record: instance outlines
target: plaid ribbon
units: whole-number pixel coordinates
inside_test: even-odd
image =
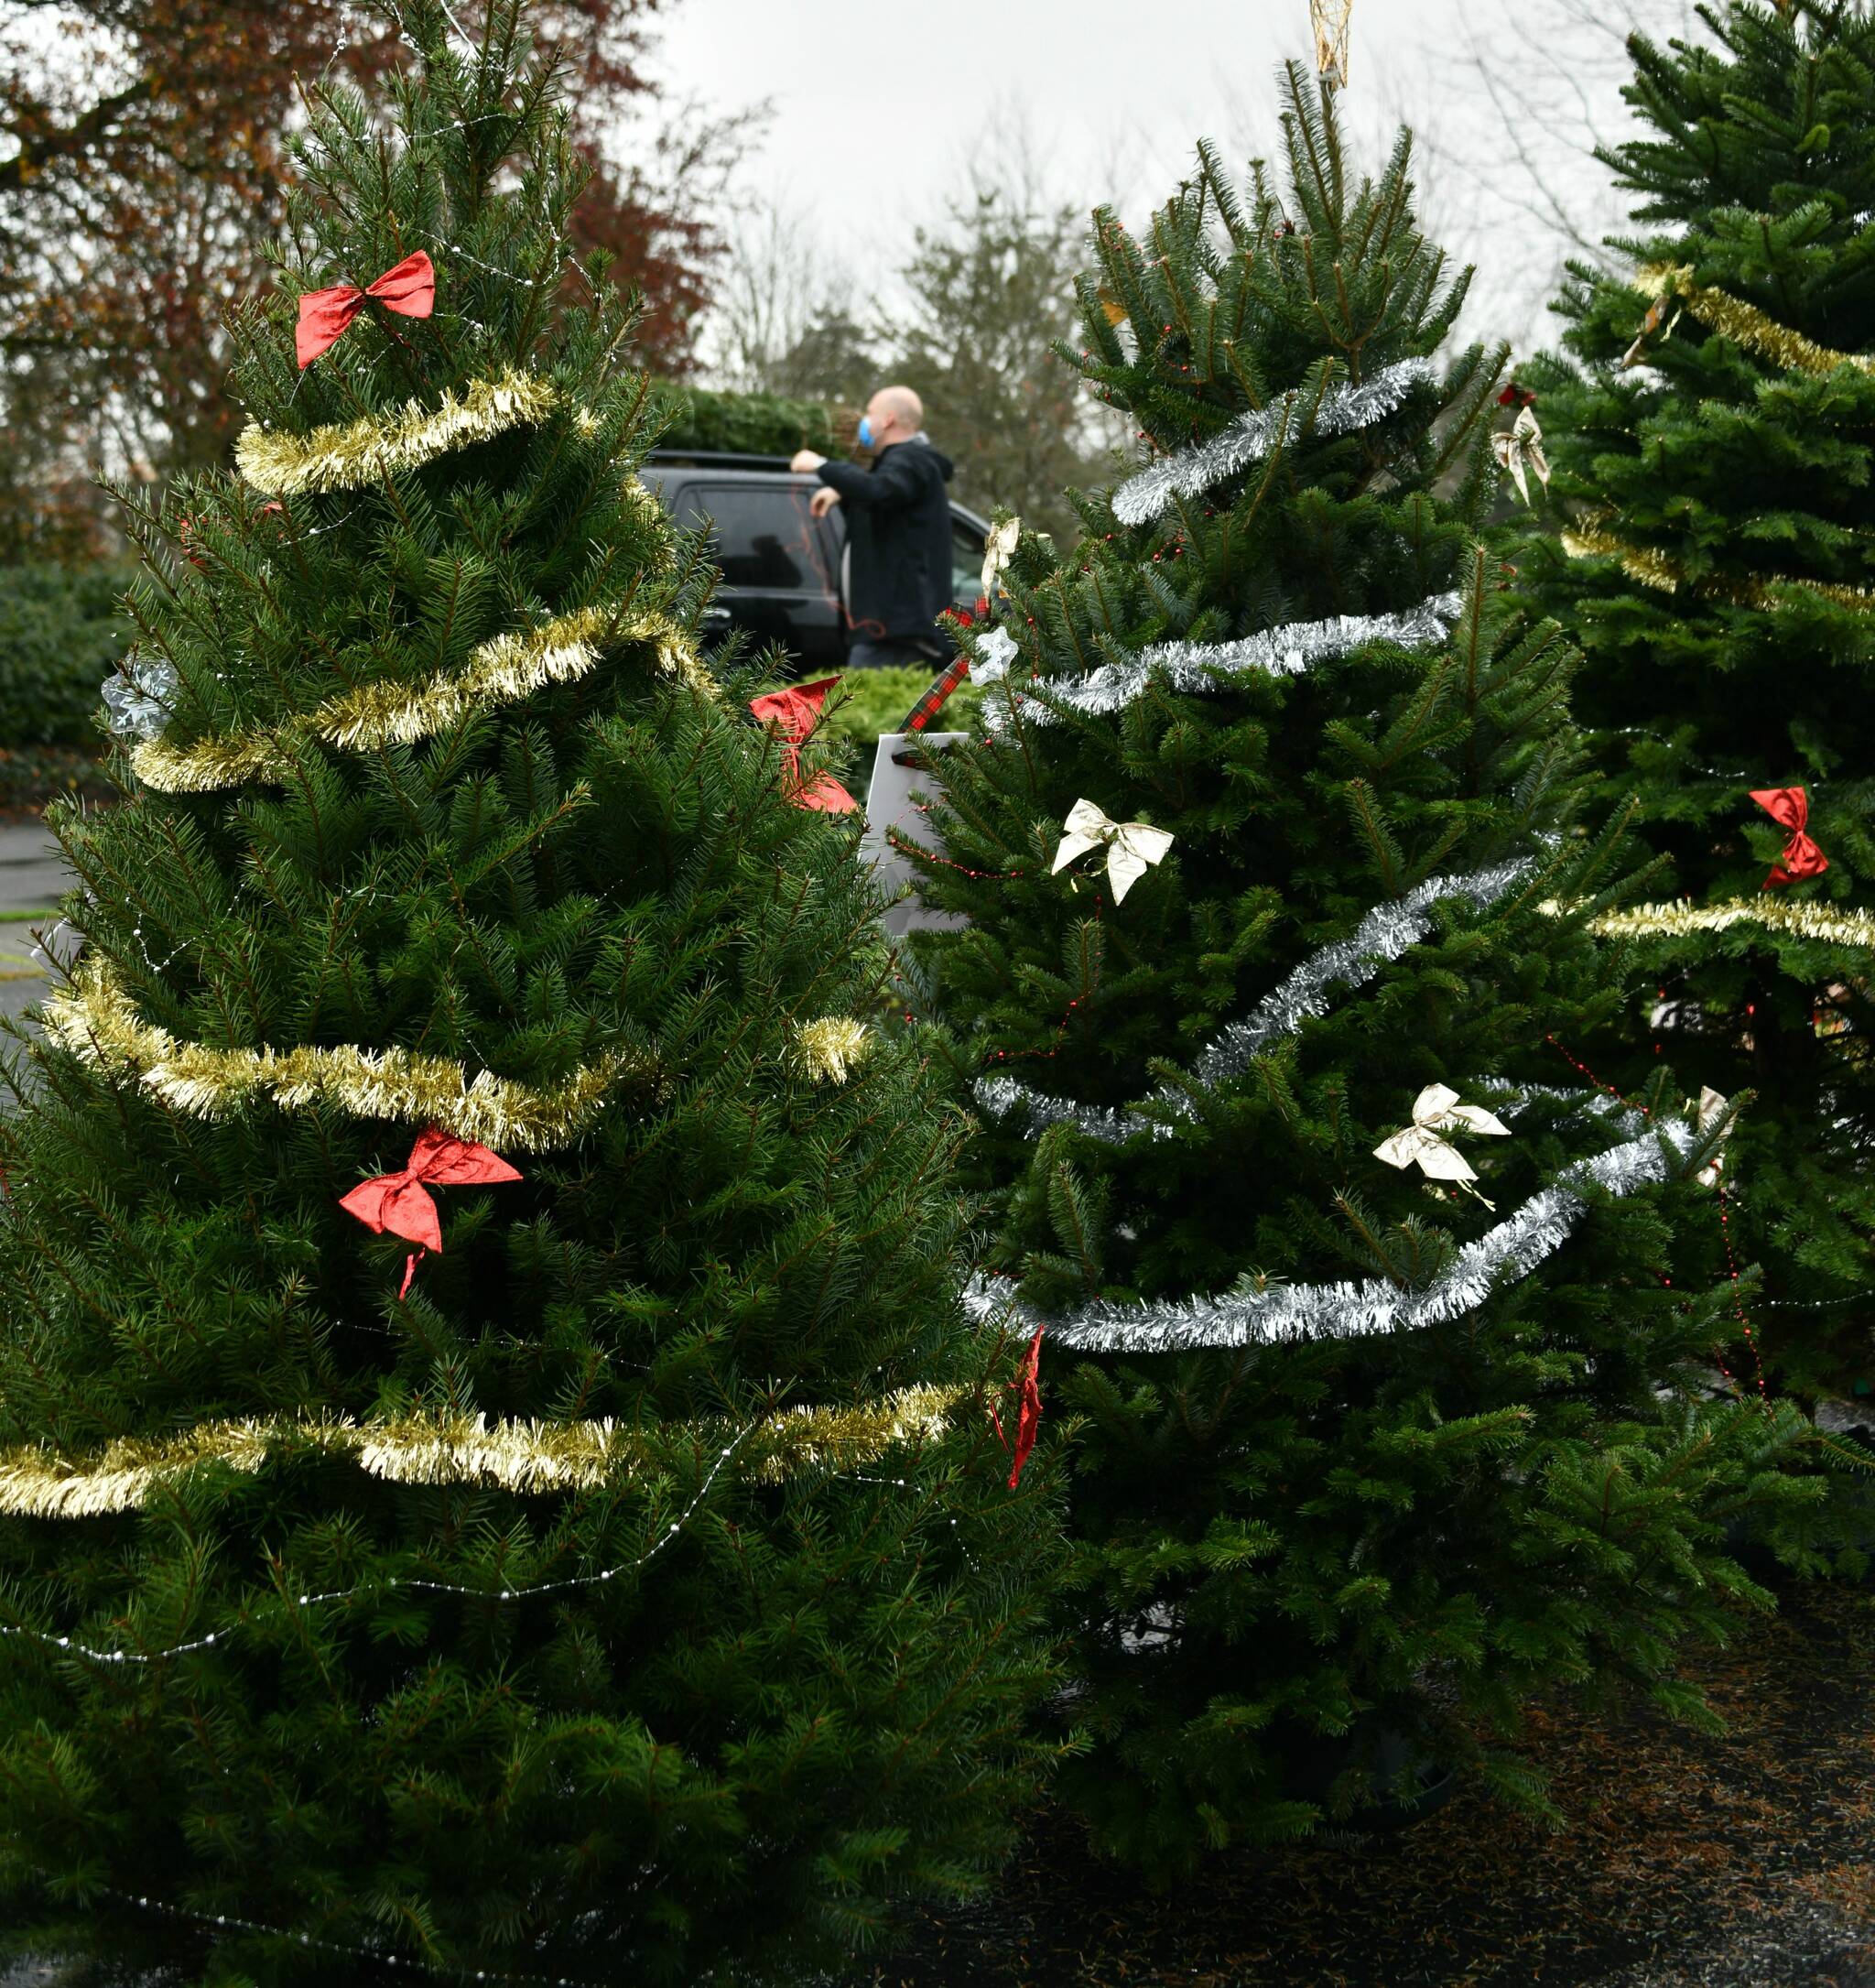
[[[970,658],[960,655],[935,679],[912,708],[899,728],[901,733],[915,734],[926,730],[953,693],[970,676]]]

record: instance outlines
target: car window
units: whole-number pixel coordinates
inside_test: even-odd
[[[972,611],[982,592],[981,575],[984,555],[984,540],[973,527],[953,516],[951,527],[952,604],[960,610]]]
[[[679,516],[684,523],[710,525],[715,556],[728,585],[763,590],[819,589],[825,583],[817,570],[822,559],[808,506],[809,489],[777,480],[767,486],[718,483],[694,483],[686,487],[679,501]]]

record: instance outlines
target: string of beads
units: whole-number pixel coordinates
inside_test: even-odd
[[[1768,1407],[1768,1388],[1760,1344],[1739,1292],[1740,1276],[1729,1231],[1728,1208],[1721,1177],[1715,1171],[1714,1179],[1729,1277],[1734,1289],[1734,1309],[1753,1358],[1758,1393]],[[1550,1033],[1544,1038],[1580,1074],[1601,1092],[1650,1118],[1653,1115],[1649,1107],[1608,1083]],[[1742,1396],[1743,1390],[1720,1354],[1716,1353],[1722,1373],[1735,1393]],[[1672,1280],[1663,1273],[1656,1273],[1669,1288]]]
[[[416,1591],[488,1602],[509,1602],[570,1589],[600,1585],[644,1569],[673,1542],[695,1514],[733,1454],[760,1424],[751,1424],[721,1450],[710,1472],[680,1515],[645,1552],[634,1560],[587,1574],[493,1591],[439,1581],[389,1576],[381,1583],[385,1590]],[[0,1636],[28,1639],[53,1649],[100,1663],[153,1665],[211,1647],[228,1639],[236,1629],[252,1624],[245,1614],[227,1628],[151,1651],[101,1649],[72,1637],[16,1624],[0,1624]],[[374,1590],[378,1583],[361,1582],[343,1589],[301,1593],[290,1602],[295,1610],[307,1610],[337,1602],[352,1602]]]

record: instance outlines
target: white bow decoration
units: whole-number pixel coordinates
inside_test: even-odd
[[[1097,805],[1084,798],[1077,800],[1066,818],[1063,836],[1050,871],[1054,875],[1078,857],[1104,844],[1108,846],[1107,869],[1116,904],[1122,902],[1133,883],[1165,857],[1175,841],[1173,834],[1139,822],[1115,823]]]
[[[1425,1086],[1413,1105],[1413,1123],[1375,1148],[1373,1156],[1400,1169],[1416,1162],[1428,1179],[1457,1182],[1490,1208],[1493,1205],[1469,1185],[1479,1178],[1462,1154],[1441,1135],[1463,1127],[1475,1132],[1508,1136],[1511,1131],[1485,1108],[1459,1103],[1458,1093],[1441,1083]]]
[[[1022,529],[1020,517],[1011,517],[993,527],[986,538],[981,572],[981,591],[993,604],[998,580],[1015,551]]]
[[[1512,429],[1493,433],[1492,449],[1500,466],[1509,472],[1523,502],[1530,503],[1525,470],[1526,462],[1546,491],[1552,473],[1543,445],[1543,434],[1533,409],[1528,404],[1522,407]]]
[[[1696,1127],[1702,1135],[1726,1117],[1730,1108],[1729,1098],[1707,1086],[1703,1086],[1696,1108]],[[1720,1147],[1696,1178],[1700,1184],[1716,1187],[1719,1184],[1724,1157],[1722,1138]]]

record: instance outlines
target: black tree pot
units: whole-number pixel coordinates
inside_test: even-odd
[[[1280,1743],[1284,1793],[1319,1806],[1327,1828],[1388,1834],[1411,1826],[1441,1808],[1460,1784],[1458,1769],[1430,1754],[1421,1740],[1376,1718],[1360,1722],[1346,1735],[1328,1736],[1291,1729]],[[1345,1813],[1339,1811],[1350,1773],[1363,1792]]]

